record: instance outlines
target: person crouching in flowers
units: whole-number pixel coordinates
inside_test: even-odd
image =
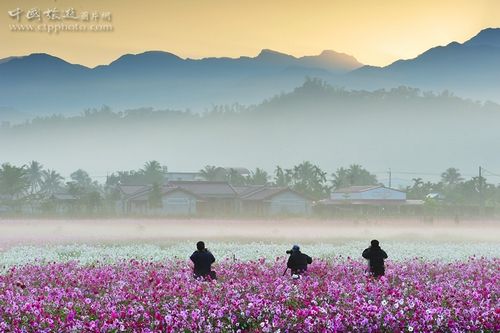
[[[287,268],[291,269],[291,274],[294,279],[300,278],[300,275],[307,271],[307,266],[312,263],[312,258],[305,254],[300,251],[300,247],[298,245],[294,245],[291,250],[287,251],[287,254],[290,254],[287,264]]]
[[[380,248],[378,240],[371,240],[371,246],[363,251],[362,257],[368,260],[370,273],[375,277],[379,277],[385,275],[385,269],[384,260],[388,258],[386,252]]]
[[[194,263],[194,277],[197,278],[203,277],[202,278],[210,277],[209,278],[215,281],[216,277],[216,273],[211,269],[211,265],[215,262],[215,258],[209,250],[205,248],[205,245],[203,241],[199,241],[196,245],[198,249],[190,256],[190,260]]]

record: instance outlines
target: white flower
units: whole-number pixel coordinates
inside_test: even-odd
[[[408,326],[408,330],[409,332],[413,332],[414,328],[412,326]]]
[[[104,264],[111,264],[121,260],[138,259],[143,259],[151,261],[164,261],[175,258],[188,260],[188,256],[193,250],[194,244],[182,241],[165,247],[151,244],[109,245],[88,245],[82,244],[46,246],[16,246],[8,249],[4,248],[0,251],[0,274],[7,271],[10,267],[33,263],[62,262],[76,260],[83,264],[91,264],[98,261]],[[393,261],[403,261],[413,257],[415,253],[419,253],[419,257],[425,260],[437,260],[445,262],[466,259],[473,255],[480,257],[497,257],[500,250],[500,243],[453,243],[388,241],[384,243],[384,248]],[[261,257],[274,260],[278,256],[283,256],[287,247],[277,243],[262,243],[258,242],[242,244],[227,242],[215,242],[210,244],[210,248],[217,259],[222,260],[235,258],[242,261],[254,260]],[[348,257],[361,259],[358,251],[366,246],[365,242],[357,241],[349,241],[342,244],[332,244],[326,243],[308,244],[306,253],[316,258],[330,259],[334,256],[341,254],[343,261]]]

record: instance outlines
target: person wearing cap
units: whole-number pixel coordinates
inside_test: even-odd
[[[362,257],[368,260],[369,270],[371,274],[375,277],[379,277],[385,275],[385,269],[384,260],[388,258],[387,254],[379,245],[379,240],[371,240],[371,246],[363,251]]]
[[[307,266],[312,263],[312,258],[305,254],[300,251],[300,247],[298,245],[294,245],[290,251],[287,251],[290,255],[288,259],[287,266],[291,271],[291,276],[298,276],[303,273],[307,271]]]
[[[194,274],[195,278],[205,277],[209,277],[213,280],[217,279],[214,271],[212,271],[211,266],[215,261],[215,258],[212,253],[205,248],[205,244],[203,241],[199,241],[196,245],[198,249],[190,256],[190,260],[194,263]]]

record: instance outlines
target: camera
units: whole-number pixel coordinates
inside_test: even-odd
[[[294,252],[292,250],[288,250],[287,249],[286,254],[291,254]]]

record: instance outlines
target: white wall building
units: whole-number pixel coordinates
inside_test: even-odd
[[[375,186],[353,186],[345,188],[338,189],[331,193],[331,201],[364,201],[368,203],[373,201],[374,202],[381,202],[400,201],[402,202],[406,201],[406,193],[402,191],[390,188],[385,187],[381,185],[377,185]]]

